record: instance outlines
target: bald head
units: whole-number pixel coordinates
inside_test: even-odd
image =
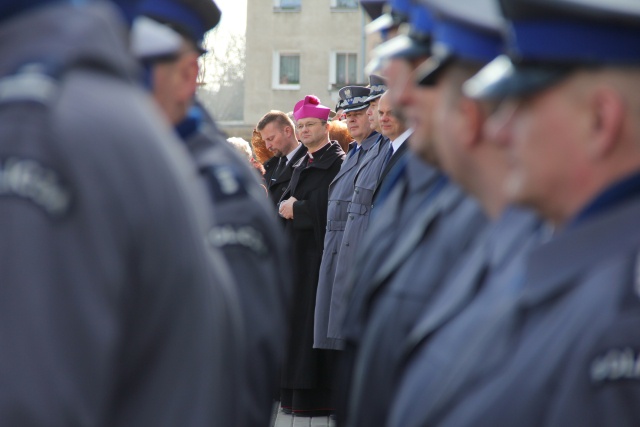
[[[405,119],[399,114],[397,109],[393,107],[389,93],[387,92],[381,96],[378,102],[378,116],[381,133],[392,141],[398,138],[403,133],[406,131]]]

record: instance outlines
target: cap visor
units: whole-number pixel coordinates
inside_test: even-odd
[[[410,59],[425,56],[429,56],[431,52],[429,44],[418,42],[412,37],[405,35],[399,35],[375,48],[374,53],[379,57],[383,59],[388,58],[405,58]]]
[[[378,93],[380,94],[370,96],[366,101],[368,103],[379,98],[384,94],[382,93]]]
[[[152,60],[156,58],[164,58],[174,56],[178,54],[182,46],[183,41],[182,36],[172,29],[150,18],[143,16],[138,16],[133,23],[131,33],[131,50],[135,57],[140,60]]]
[[[497,99],[524,96],[544,89],[554,84],[562,79],[571,71],[571,67],[561,66],[529,65],[516,65],[504,54],[495,59],[483,68],[463,85],[463,91],[468,97],[476,99]]]
[[[391,15],[387,13],[380,16],[365,26],[365,30],[367,34],[372,34],[378,32],[387,30],[393,27],[394,25],[393,19]]]
[[[367,103],[363,104],[361,104],[353,106],[345,107],[343,111],[345,113],[356,111],[359,111],[368,108],[369,104]]]
[[[421,86],[435,86],[442,71],[453,61],[453,55],[446,53],[439,56],[431,56],[419,66],[416,72],[417,78],[416,83]]]

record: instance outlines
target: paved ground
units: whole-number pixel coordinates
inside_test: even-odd
[[[335,427],[335,423],[331,420],[329,416],[321,417],[297,417],[285,414],[280,410],[278,406],[275,406],[272,427]]]

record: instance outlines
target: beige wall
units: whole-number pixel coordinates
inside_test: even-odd
[[[291,111],[296,102],[309,94],[317,95],[324,105],[334,108],[335,102],[332,98],[329,86],[330,52],[335,51],[357,52],[360,77],[360,66],[363,14],[361,9],[342,11],[332,11],[330,7],[331,0],[302,0],[300,12],[274,12],[273,0],[248,0],[247,29],[247,53],[246,57],[244,119],[246,124],[256,124],[262,115],[272,109]],[[273,51],[291,51],[300,53],[300,90],[281,90],[272,88]]]

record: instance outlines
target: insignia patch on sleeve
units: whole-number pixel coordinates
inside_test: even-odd
[[[218,165],[206,167],[201,171],[205,177],[213,200],[221,202],[231,199],[247,197],[248,193],[246,188],[246,184],[242,178],[241,174],[231,166],[225,166]]]
[[[591,363],[590,375],[592,383],[600,383],[623,380],[640,380],[640,352],[629,347],[624,348],[614,348],[608,349],[605,353],[598,356]]]
[[[240,226],[236,227],[229,225],[214,227],[208,234],[208,239],[211,244],[216,247],[221,248],[228,246],[241,246],[247,248],[260,256],[267,256],[267,248],[262,233],[253,227],[249,226]]]
[[[0,197],[17,197],[30,201],[51,216],[60,217],[67,213],[70,207],[72,198],[70,190],[65,186],[57,172],[33,160],[11,157],[4,159],[0,159]]]

